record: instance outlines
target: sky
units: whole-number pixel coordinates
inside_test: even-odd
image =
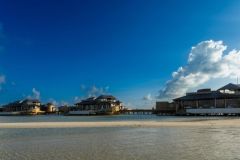
[[[214,89],[231,82],[235,83],[240,70],[240,29],[240,2],[236,0],[203,0],[199,1],[189,0],[170,0],[166,1],[160,0],[120,0],[112,1],[104,0],[100,1],[94,0],[85,1],[77,0],[0,0],[0,104],[4,104],[15,100],[27,98],[37,98],[44,102],[53,102],[59,105],[66,104],[72,104],[90,96],[97,96],[101,94],[112,94],[123,102],[129,108],[146,108],[153,107],[156,100],[169,100],[183,95],[187,92],[204,87],[210,87]]]

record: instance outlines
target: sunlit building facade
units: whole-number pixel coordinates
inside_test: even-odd
[[[172,101],[174,101],[177,113],[182,114],[192,114],[215,115],[236,114],[240,114],[240,85],[230,83],[222,87],[217,90],[213,91],[210,89],[201,89],[196,92],[188,93],[185,96],[177,98]]]
[[[12,115],[17,114],[15,115],[22,114],[28,114],[33,115],[42,113],[42,111],[40,109],[41,104],[39,100],[35,99],[24,99],[26,100],[17,101],[10,103],[1,107],[1,114],[7,114]]]
[[[75,107],[72,107],[70,111],[69,112],[70,115],[75,115],[73,114],[79,115],[83,114],[83,115],[87,114],[91,115],[92,114],[118,114],[123,108],[122,103],[113,96],[109,95],[102,95],[98,97],[91,97],[81,101],[81,102],[75,104]]]

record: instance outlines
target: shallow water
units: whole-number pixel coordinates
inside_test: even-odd
[[[4,123],[4,122],[8,123],[23,122],[92,122],[96,121],[98,122],[117,121],[200,121],[218,119],[225,119],[229,117],[213,117],[209,116],[197,117],[191,116],[193,117],[187,116],[189,117],[180,116],[182,117],[170,116],[166,116],[146,115],[122,115],[102,116],[72,116],[52,115],[40,115],[36,116],[0,116],[0,123]]]
[[[93,159],[100,160],[124,159],[149,160],[161,159],[166,160],[177,160],[181,159],[188,160],[213,160],[217,159],[219,160],[240,159],[239,149],[240,139],[240,128],[234,127],[161,127],[157,128],[133,127],[110,127],[106,128],[103,127],[99,128],[52,128],[30,129],[0,129],[0,160],[13,160],[17,159],[28,160],[38,160],[42,159],[49,160],[79,160],[91,160]],[[46,121],[102,121],[135,120],[144,121],[148,120],[165,121],[190,121],[214,119],[221,119],[224,117],[157,117],[153,116],[130,116],[104,117],[66,117],[60,116],[20,117],[0,117],[0,122],[9,122]]]

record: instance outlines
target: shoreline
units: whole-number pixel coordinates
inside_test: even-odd
[[[83,128],[114,127],[147,127],[151,128],[162,127],[212,127],[216,126],[221,127],[221,126],[240,127],[240,119],[225,119],[221,120],[217,120],[197,121],[168,121],[169,122],[163,121],[125,121],[105,122],[29,122],[9,123],[0,123],[0,128],[52,128]]]

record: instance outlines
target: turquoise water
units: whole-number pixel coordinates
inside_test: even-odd
[[[240,139],[240,128],[234,127],[162,127],[158,128],[132,127],[102,127],[100,128],[52,128],[30,129],[0,129],[0,160],[52,160],[135,160],[181,160],[221,160],[240,159],[239,149]],[[37,116],[15,117],[0,117],[0,122],[29,122],[33,121],[37,122],[52,121],[50,122],[61,121],[127,121],[131,120],[146,121],[152,120],[157,121],[199,121],[213,119],[221,119],[225,117],[158,117],[153,115],[143,116],[123,116],[75,117],[51,116]]]

